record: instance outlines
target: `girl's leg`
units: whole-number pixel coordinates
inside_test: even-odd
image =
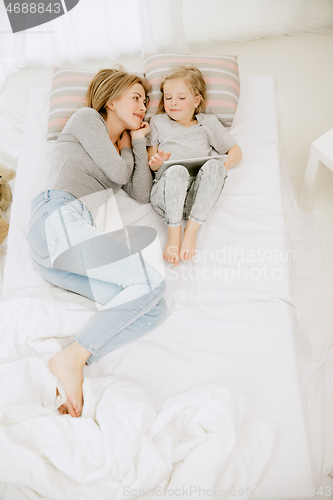
[[[164,251],[163,255],[164,259],[176,266],[179,264],[179,258],[181,238],[182,229],[180,225],[176,227],[168,226],[168,239]]]
[[[184,236],[180,251],[180,258],[184,260],[189,260],[194,256],[196,248],[196,239],[197,233],[201,225],[206,219],[210,211],[216,202],[223,188],[227,174],[223,164],[217,160],[213,159],[207,161],[201,168],[189,190],[185,203],[184,210],[184,217],[189,219],[184,232]]]
[[[165,221],[168,226],[168,237],[163,256],[167,261],[175,265],[179,265],[179,257],[181,237],[181,223],[183,216],[184,205],[189,184],[190,177],[187,169],[181,165],[174,165],[165,171],[161,178],[153,187],[151,197],[151,202],[155,210],[161,215],[165,216]]]
[[[187,261],[191,259],[195,256],[196,248],[196,243],[197,233],[201,226],[202,225],[189,219],[186,226],[184,231],[184,235],[180,251],[180,259]]]

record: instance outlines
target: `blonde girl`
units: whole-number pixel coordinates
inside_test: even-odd
[[[228,170],[236,165],[242,159],[242,153],[235,140],[225,129],[214,114],[204,114],[206,102],[206,87],[202,74],[197,67],[178,66],[169,71],[163,78],[160,88],[162,95],[157,114],[150,121],[151,130],[147,137],[149,166],[155,173],[155,178],[150,197],[154,209],[163,216],[168,227],[168,238],[163,256],[169,262],[177,266],[180,259],[187,261],[195,255],[197,233],[222,191]],[[180,164],[170,167],[159,177],[158,172],[164,161],[211,156],[217,153],[221,155],[228,154],[228,159],[224,163],[215,159],[208,160],[200,169],[196,177],[190,177],[188,170]],[[181,240],[182,231],[181,224],[183,219],[188,221],[185,228],[183,240]]]

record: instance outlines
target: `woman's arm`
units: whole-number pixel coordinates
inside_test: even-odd
[[[232,168],[240,162],[243,156],[241,150],[237,144],[234,144],[228,152],[227,150],[228,157],[226,161],[224,163],[226,170],[230,170]]]
[[[108,134],[108,130],[104,121],[100,114],[96,111],[90,108],[82,108],[75,113],[71,118],[71,122],[66,132],[70,133],[75,136],[85,150],[94,162],[108,177],[111,181],[121,185],[126,184],[129,180],[133,170],[134,162],[130,142],[126,143],[126,138],[119,155],[116,148],[113,144]]]
[[[144,122],[143,123],[140,130],[130,132],[134,157],[134,169],[131,177],[129,181],[123,188],[131,197],[142,203],[149,203],[150,199],[150,194],[153,182],[152,174],[148,164],[148,156],[146,144],[146,136],[149,132],[150,128],[148,123]]]

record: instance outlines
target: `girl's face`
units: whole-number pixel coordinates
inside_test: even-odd
[[[186,124],[191,122],[196,108],[199,104],[201,100],[201,96],[195,96],[182,78],[167,80],[163,86],[164,102],[164,108],[169,117],[181,124]]]
[[[141,84],[136,83],[131,87],[118,99],[113,102],[110,101],[107,106],[113,113],[118,122],[124,127],[124,130],[138,130],[142,123],[146,110],[146,99],[145,92]]]

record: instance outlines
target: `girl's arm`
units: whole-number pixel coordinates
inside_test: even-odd
[[[230,148],[228,152],[227,150],[228,157],[226,161],[224,163],[226,170],[230,170],[232,168],[240,162],[243,156],[241,150],[237,144],[236,144]]]
[[[207,133],[211,146],[220,154],[228,154],[228,158],[224,163],[226,170],[229,170],[239,163],[242,158],[242,153],[238,145],[236,144],[236,140],[232,137],[215,115],[211,114],[206,114],[208,115],[204,115],[203,125]]]
[[[171,155],[171,153],[165,153],[161,150],[158,150],[158,146],[149,146],[148,149],[148,160],[151,170],[156,171],[161,167],[163,163],[169,159]]]
[[[147,150],[148,152],[148,159],[149,165],[152,158],[156,154],[158,150],[158,146],[157,145],[155,146],[148,146]],[[155,168],[151,167],[152,170],[155,170]]]

